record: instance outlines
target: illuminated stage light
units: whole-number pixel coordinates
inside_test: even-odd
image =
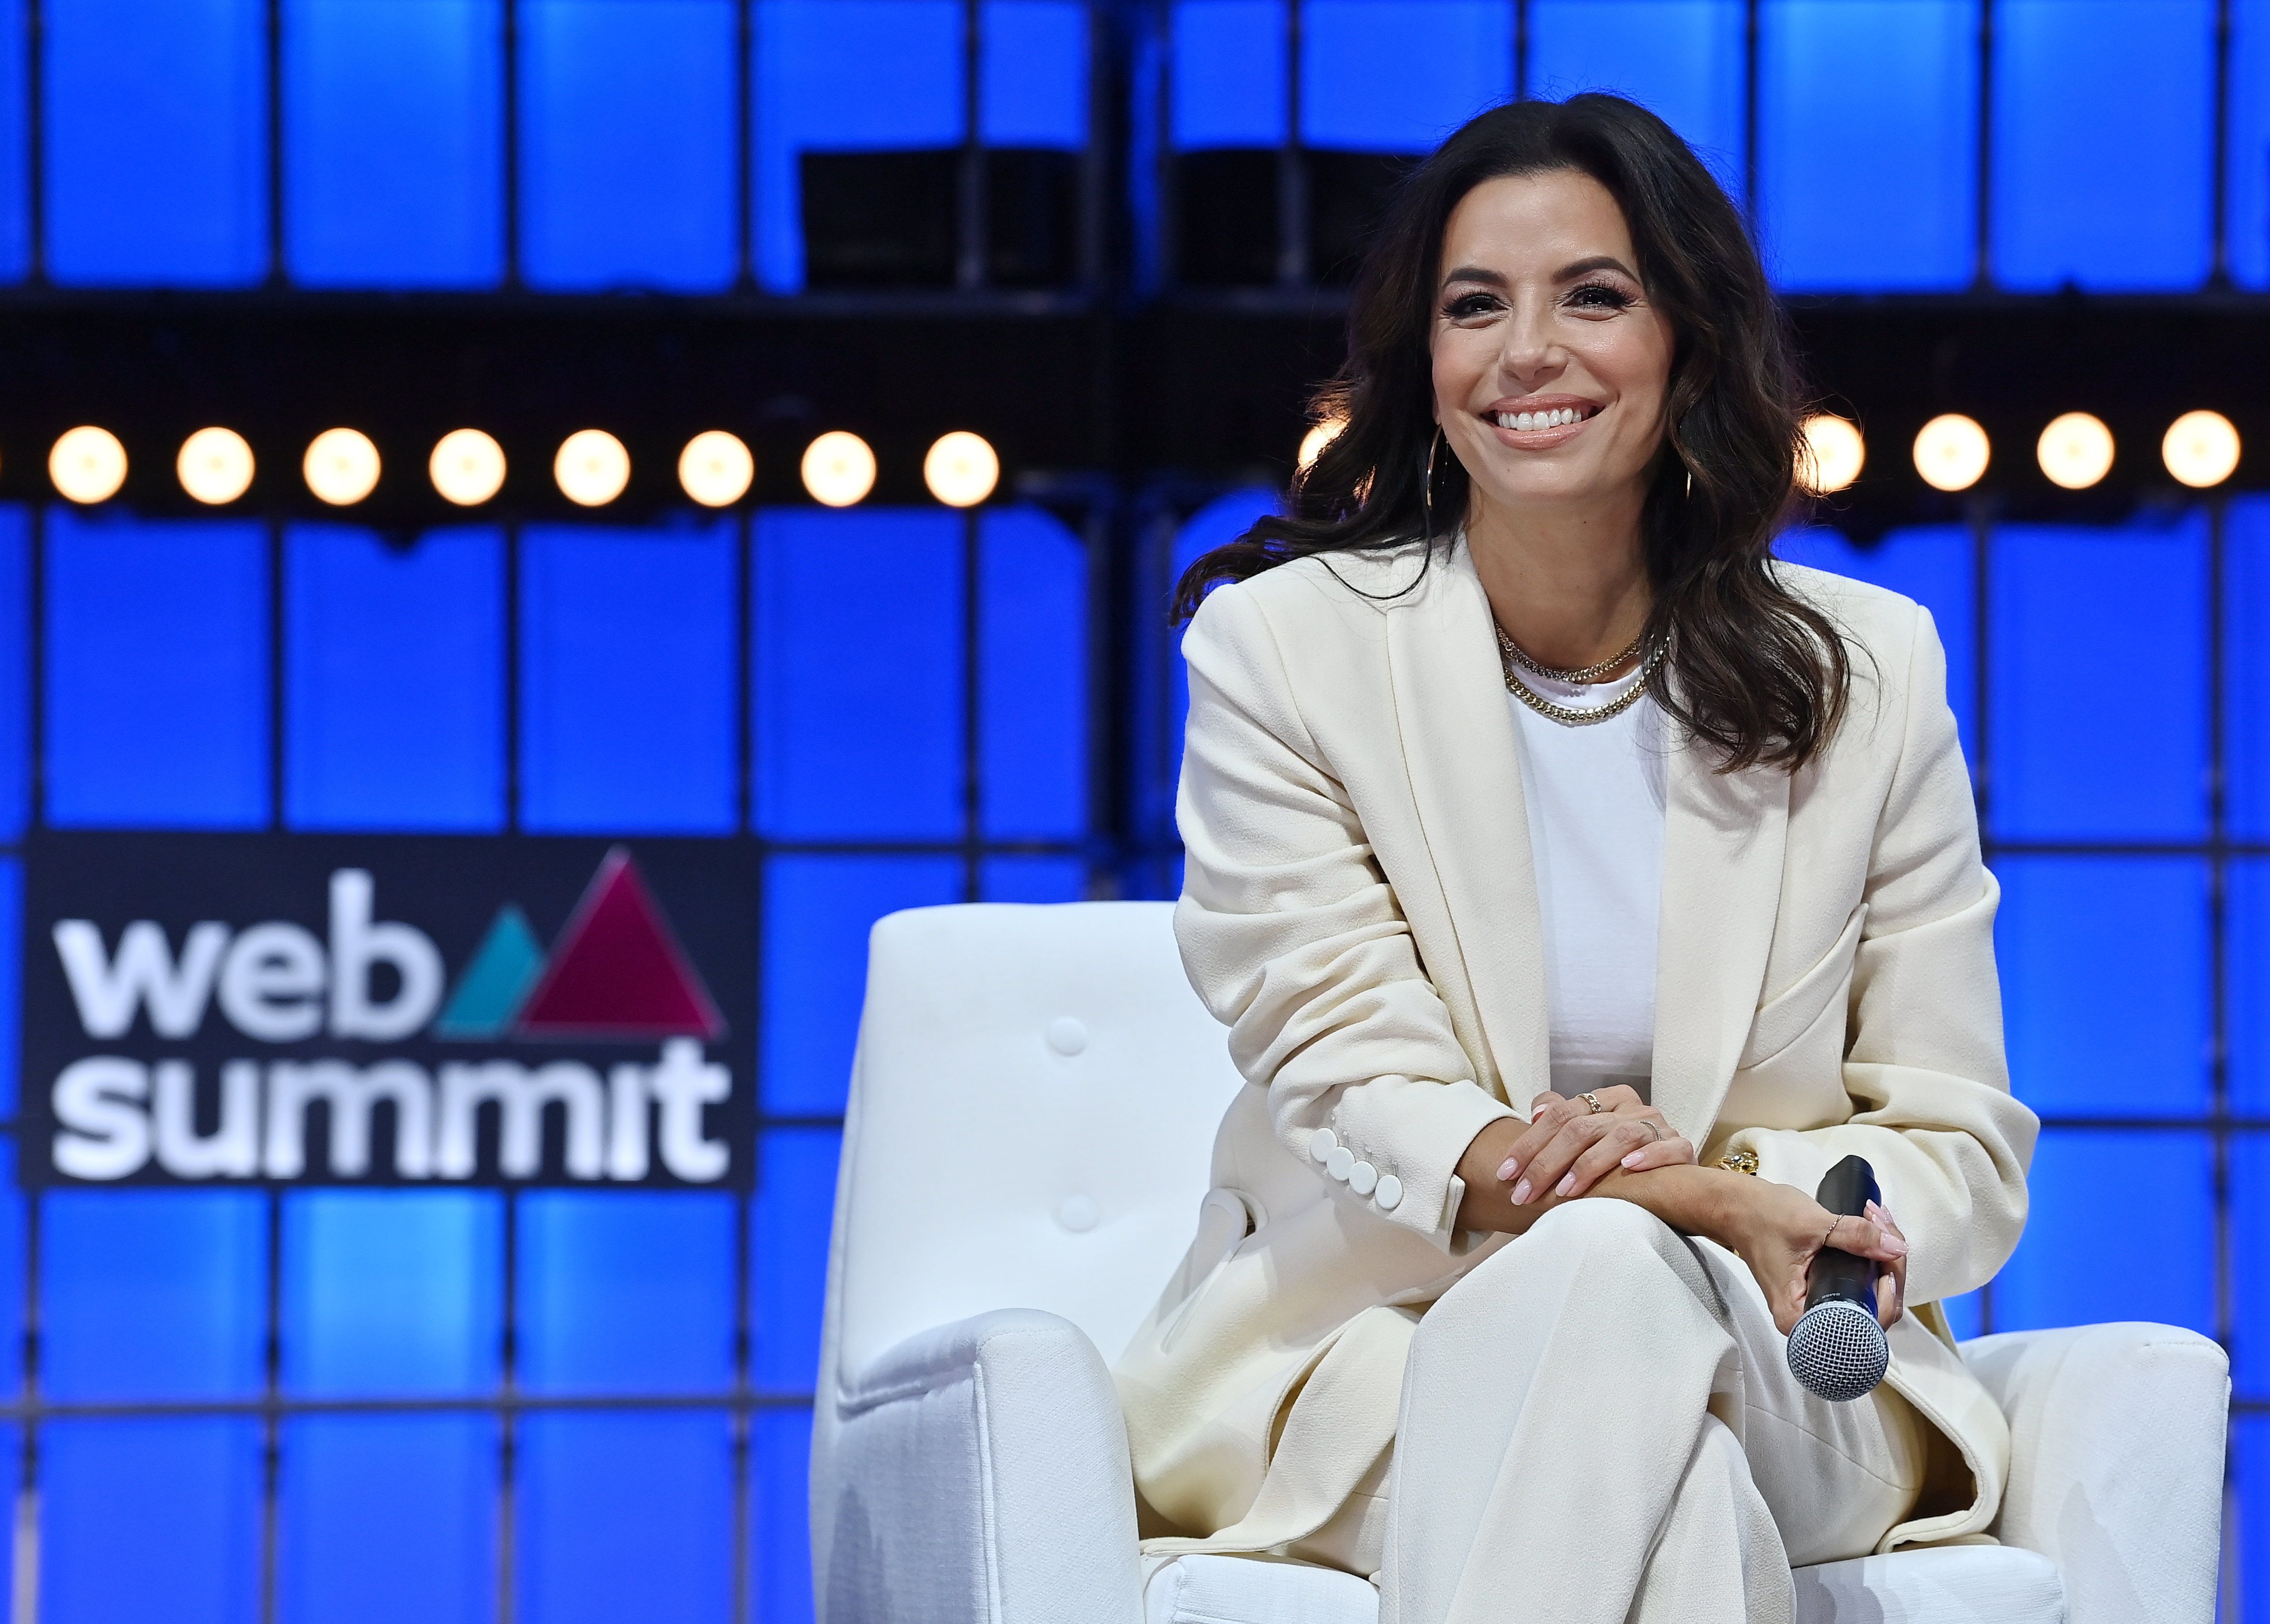
[[[50,478],[58,492],[71,501],[85,504],[101,502],[115,494],[122,486],[128,468],[126,452],[118,439],[105,428],[83,425],[65,432],[54,444],[48,462]]]
[[[875,484],[877,466],[873,453],[864,440],[850,432],[837,430],[821,434],[809,445],[801,461],[801,476],[806,490],[816,501],[832,507],[849,507],[864,499]]]
[[[1304,435],[1297,453],[1297,468],[1304,471],[1310,467],[1324,448],[1339,436],[1346,427],[1346,419],[1332,416],[1312,426]]]
[[[255,473],[255,456],[248,442],[234,430],[212,426],[195,432],[183,442],[177,457],[177,475],[184,491],[195,500],[211,506],[234,502],[248,490]]]
[[[2227,418],[2212,411],[2200,410],[2184,413],[2170,426],[2162,441],[2162,459],[2169,472],[2181,483],[2195,488],[2208,488],[2225,481],[2236,469],[2242,449],[2237,431]]]
[[[678,465],[679,480],[688,497],[705,507],[719,508],[731,505],[746,493],[753,481],[754,460],[747,446],[737,436],[726,431],[712,430],[695,434],[683,449]]]
[[[937,440],[925,456],[923,477],[932,496],[947,506],[964,508],[982,503],[993,493],[999,480],[999,461],[991,445],[980,435],[968,431],[953,431]]]
[[[320,500],[335,507],[358,503],[369,495],[379,480],[382,463],[377,449],[367,436],[352,428],[339,427],[323,431],[310,444],[303,460],[303,475],[310,491]]]
[[[629,456],[619,440],[602,429],[585,429],[571,434],[561,443],[554,461],[554,478],[561,492],[572,501],[585,507],[603,506],[615,500],[627,486],[630,472]]]
[[[429,476],[435,489],[445,500],[458,506],[474,506],[486,502],[497,494],[507,475],[507,459],[499,443],[486,433],[475,428],[460,428],[445,434],[435,445],[429,459]]]
[[[2043,472],[2051,482],[2066,489],[2077,490],[2092,487],[2104,478],[2115,460],[2115,439],[2103,421],[2087,412],[2074,412],[2059,415],[2044,428],[2037,442],[2037,459]]]
[[[1936,489],[1951,493],[1966,490],[1977,482],[1987,468],[1991,455],[1990,441],[1984,428],[1972,419],[1960,414],[1945,414],[1930,420],[1918,434],[1912,451],[1918,475]]]
[[[1806,419],[1801,427],[1806,449],[1800,457],[1797,480],[1805,488],[1817,496],[1845,490],[1856,480],[1865,465],[1866,446],[1858,426],[1843,418],[1829,414],[1816,414]]]

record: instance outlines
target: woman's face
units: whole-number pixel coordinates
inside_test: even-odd
[[[1483,182],[1458,202],[1445,228],[1433,328],[1432,365],[1436,419],[1473,481],[1479,521],[1495,506],[1506,515],[1637,503],[1665,433],[1664,409],[1675,343],[1670,322],[1649,300],[1623,213],[1609,190],[1582,171],[1562,170]]]

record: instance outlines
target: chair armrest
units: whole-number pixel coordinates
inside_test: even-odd
[[[1005,1309],[918,1333],[818,1399],[835,1407],[831,1449],[814,1454],[812,1516],[828,1520],[827,1572],[814,1576],[820,1624],[1140,1624],[1142,1601],[1131,1461],[1117,1396],[1100,1355],[1079,1328],[1046,1312]]]
[[[1985,1337],[1962,1345],[1964,1361],[2003,1408],[2011,1427],[2012,1466],[1995,1534],[2003,1541],[2055,1560],[2063,1574],[2070,1624],[2207,1624],[2216,1611],[2229,1384],[2227,1355],[2215,1342],[2187,1330],[2150,1324],[2123,1323]]]

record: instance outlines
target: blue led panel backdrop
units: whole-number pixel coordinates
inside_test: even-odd
[[[523,275],[532,287],[559,291],[635,287],[686,293],[717,292],[731,285],[739,265],[738,26],[733,0],[519,0],[521,245]]]
[[[2210,1102],[2209,1049],[2213,1029],[2209,972],[2209,877],[2203,859],[2169,856],[2042,856],[2004,854],[1993,864],[2004,890],[1995,932],[2013,1088],[2037,1113],[2122,1117],[2185,1116],[2207,1112]]]
[[[762,1135],[758,1195],[751,1208],[754,1342],[752,1380],[760,1390],[780,1392],[810,1391],[816,1380],[827,1256],[842,1138],[840,1131],[827,1128],[768,1129]]]
[[[981,861],[977,901],[1048,905],[1085,900],[1088,891],[1088,864],[1077,856],[1011,856],[989,857]]]
[[[2215,0],[1998,0],[1995,20],[1992,264],[1995,280],[2012,289],[2189,290],[2204,281],[2211,266]]]
[[[723,1413],[530,1413],[521,1423],[518,1541],[520,1624],[617,1624],[630,1619],[718,1620],[730,1618],[732,1585],[732,1431]]]
[[[288,276],[305,285],[486,287],[504,273],[503,0],[284,0],[285,252]]]
[[[2224,747],[2229,830],[2234,836],[2251,841],[2270,840],[2270,498],[2258,495],[2232,498],[2225,508],[2223,610],[2227,681]]]
[[[1513,70],[1512,11],[1503,0],[1306,0],[1302,11],[1302,139],[1312,146],[1396,152],[1428,152],[1465,120],[1511,94]]]
[[[965,901],[961,862],[951,856],[797,856],[775,857],[768,864],[764,894],[762,1078],[761,1109],[772,1115],[834,1114],[843,1109],[864,991],[869,931],[877,918],[900,908]]]
[[[1087,561],[1084,543],[1052,516],[1036,509],[1014,508],[987,512],[982,522],[980,577],[980,812],[984,834],[997,839],[1075,840],[1086,831],[1088,775]]]
[[[1694,146],[1729,189],[1739,196],[1743,177],[1744,7],[1740,0],[1531,0],[1527,94],[1556,100],[1583,90],[1613,90],[1650,107]]]
[[[1784,287],[1804,291],[1956,289],[1969,285],[1977,269],[1979,88],[1979,0],[1767,0],[1760,19],[1758,211],[1769,270]]]
[[[282,1324],[283,1378],[288,1390],[313,1397],[440,1397],[486,1391],[499,1380],[501,1335],[502,1212],[498,1195],[474,1190],[345,1190],[296,1192],[284,1197]]]
[[[963,833],[963,517],[940,508],[830,510],[814,508],[760,512],[756,520],[753,567],[754,799],[757,825],[770,836],[791,839],[954,839]]]
[[[0,283],[19,281],[29,271],[32,250],[30,210],[30,152],[28,118],[19,115],[0,120]],[[0,0],[0,108],[29,108],[27,33],[25,19],[26,0]]]
[[[2214,1328],[2213,1159],[2211,1138],[2205,1132],[2053,1130],[2044,1131],[2029,1170],[2030,1210],[2023,1240],[1993,1286],[1997,1330],[2019,1330],[2129,1320],[2173,1324],[2212,1335]],[[2135,1200],[2108,1200],[2114,1190],[2135,1192]]]
[[[495,1617],[500,1445],[496,1419],[480,1414],[308,1415],[285,1422],[281,1442],[277,1537],[278,1614],[299,1624],[488,1624]]]
[[[11,857],[0,860],[0,932],[7,933],[0,940],[0,1114],[13,1118],[18,1109],[20,1065],[23,875],[21,860]],[[0,1145],[0,1171],[12,1167],[14,1140]],[[16,1222],[16,1205],[12,1199],[0,1202],[0,1223]],[[6,1275],[13,1271],[11,1265],[0,1265],[0,1290],[4,1290]],[[5,1335],[5,1310],[0,1310],[0,1335]]]
[[[2270,287],[2270,0],[2233,0],[2232,19],[2229,118],[2227,156],[2226,219],[2228,270],[2238,285],[2256,289]]]
[[[812,1613],[809,1524],[807,1511],[812,1417],[807,1408],[760,1410],[752,1423],[753,1454],[749,1531],[755,1576],[758,1617],[765,1624],[808,1624]]]
[[[143,522],[107,515],[88,516],[59,505],[48,510],[46,552],[46,663],[47,816],[56,825],[237,828],[263,827],[269,821],[268,568],[264,526],[241,521]]]
[[[28,513],[21,505],[0,505],[0,842],[11,842],[20,835],[31,809],[31,686],[30,522]]]
[[[737,530],[731,519],[652,531],[532,525],[523,535],[523,827],[549,832],[716,834],[731,831],[738,819]]]
[[[1288,18],[1284,0],[1176,0],[1171,10],[1169,141],[1177,150],[1280,145],[1286,138],[1289,115]]]
[[[2247,1554],[2270,1550],[2270,1415],[2256,1413],[2232,1416],[2230,1429],[2230,1479],[2238,1510],[2235,1527],[2227,1522],[2222,1537]],[[2239,1607],[2227,1608],[2225,1617],[2260,1617],[2270,1612],[2270,1563],[2257,1558],[2239,1562]]]
[[[199,1417],[53,1422],[41,1431],[41,1618],[44,1624],[119,1624],[119,1620],[164,1620],[169,1624],[241,1624],[260,1612],[261,1427],[254,1418]]]
[[[46,247],[48,274],[62,283],[242,285],[258,282],[269,270],[265,0],[51,0],[43,7]]]
[[[264,1213],[261,1197],[255,1192],[191,1190],[51,1193],[41,1202],[42,1390],[51,1398],[68,1401],[236,1398],[255,1395],[263,1385],[266,1285]]]
[[[2270,1234],[2270,1137],[2247,1132],[2232,1138],[2229,1154],[2231,1231],[2239,1242],[2234,1250],[2232,1303],[2237,1322],[2231,1345],[2234,1385],[2241,1395],[2270,1393],[2270,1249],[2260,1246],[2259,1238]]]
[[[1079,149],[1087,145],[1090,71],[1087,6],[1083,0],[983,0],[979,11],[979,137],[987,146]]]
[[[526,1390],[547,1393],[720,1391],[733,1385],[735,1328],[735,1204],[728,1198],[705,1194],[550,1190],[520,1197],[519,1316],[520,1379]]]
[[[754,252],[761,282],[775,292],[797,292],[805,282],[799,159],[804,152],[948,147],[964,141],[964,8],[959,0],[757,0],[753,66],[755,145],[752,165],[757,237]],[[1058,124],[1068,114],[1062,81],[1051,74],[1050,84],[1005,96],[999,105],[1005,126]],[[1014,52],[1022,41],[1046,54],[1050,43],[1027,40],[1023,26],[1011,23],[1004,37],[1005,51]],[[1044,36],[1055,23],[1044,19],[1036,31]]]
[[[2270,860],[2251,857],[2233,859],[2227,871],[2228,968],[2227,975],[2229,1108],[2237,1116],[2270,1117]]]
[[[504,665],[503,543],[493,529],[471,528],[428,532],[406,552],[369,532],[337,526],[294,525],[288,533],[285,564],[286,818],[293,828],[491,832],[504,827]]]
[[[1976,738],[1977,689],[1975,580],[1971,533],[1965,526],[1915,527],[1890,531],[1866,547],[1857,545],[1832,529],[1814,528],[1787,532],[1775,544],[1777,555],[1791,562],[1865,581],[1910,597],[1930,612],[1946,663],[1946,693],[1968,754]]]
[[[2206,687],[2207,604],[2205,524],[2196,515],[2170,524],[2098,529],[2007,525],[1995,531],[1992,563],[1991,823],[2001,840],[2184,840],[2206,834],[2208,707],[2166,703],[2167,693],[2200,694]],[[2083,704],[2074,702],[2075,651],[2119,647],[2155,649],[2154,682],[2098,684]]]

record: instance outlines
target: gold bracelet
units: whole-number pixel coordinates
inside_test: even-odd
[[[1755,1153],[1746,1149],[1731,1150],[1720,1158],[1717,1164],[1721,1168],[1755,1177],[1759,1173],[1759,1161]]]

